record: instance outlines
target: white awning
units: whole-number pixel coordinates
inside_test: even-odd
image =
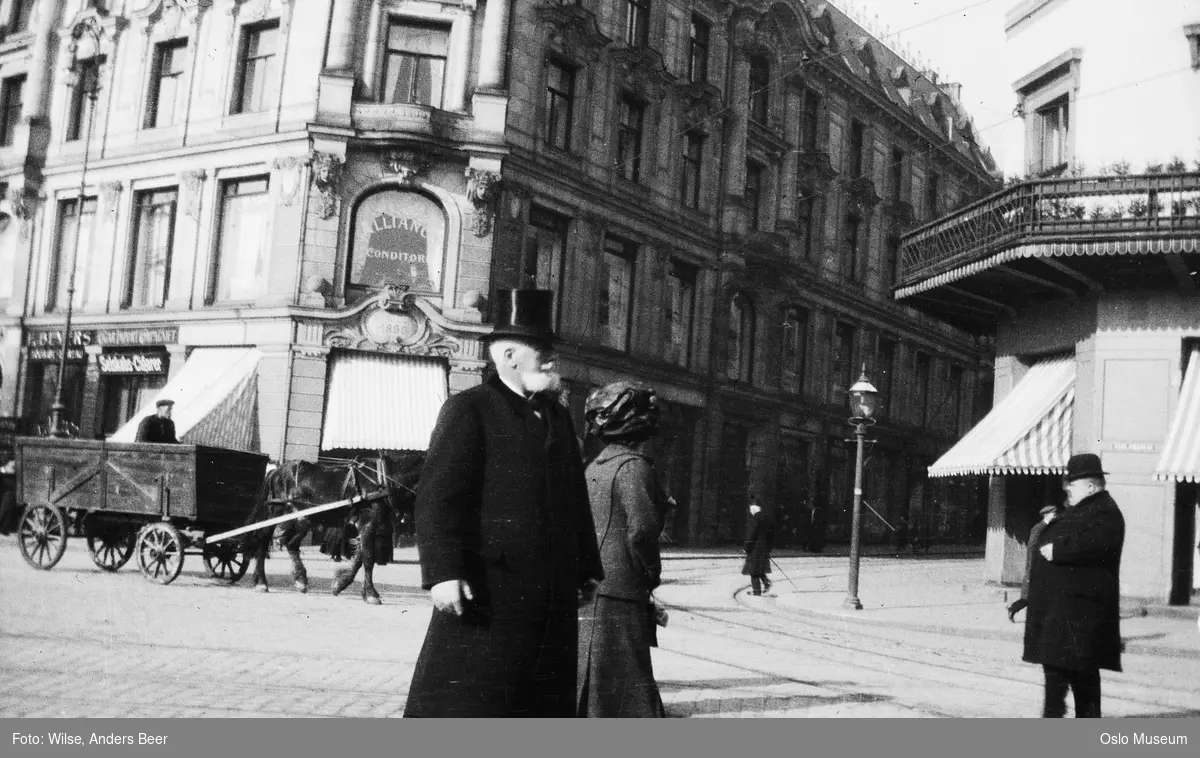
[[[179,442],[231,449],[258,451],[257,371],[260,354],[257,348],[195,348],[183,367],[152,400],[108,439],[115,442],[135,442],[137,428],[142,418],[155,413],[157,400],[170,399],[175,401],[172,418]]]
[[[929,477],[987,474],[1042,474],[1063,472],[1070,455],[1073,414],[1075,359],[1071,356],[1043,360],[1033,365],[1013,390],[982,420],[950,450],[928,469]]]
[[[1191,353],[1181,390],[1179,402],[1167,437],[1163,453],[1155,471],[1155,478],[1164,481],[1174,480],[1195,482],[1200,481],[1200,348],[1194,348]]]
[[[426,450],[440,410],[448,395],[446,366],[441,360],[357,352],[332,355],[321,450],[342,449]]]

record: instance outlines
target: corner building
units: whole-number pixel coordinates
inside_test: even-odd
[[[256,448],[277,458],[312,458],[325,451],[422,449],[443,398],[480,381],[494,290],[531,285],[555,290],[566,401],[581,429],[586,392],[618,377],[650,383],[669,403],[667,431],[658,454],[665,484],[680,504],[671,529],[679,542],[714,543],[740,539],[750,492],[783,509],[786,542],[848,538],[853,467],[845,393],[864,365],[885,400],[867,470],[867,540],[970,538],[985,507],[967,484],[926,481],[923,470],[981,416],[991,394],[989,344],[890,300],[902,231],[994,190],[993,164],[957,99],[957,87],[917,70],[829,3],[752,3],[583,0],[579,3],[268,0],[133,0],[128,4],[5,0],[0,17],[12,19],[0,47],[0,183],[5,184],[0,264],[14,276],[0,287],[0,413],[42,424],[54,399],[72,261],[79,246],[65,401],[82,437],[119,432],[159,390],[204,386],[203,428],[226,444]],[[105,30],[97,51],[85,37],[75,51],[80,81],[100,77],[85,162],[90,101],[68,79],[70,28],[89,15]]]

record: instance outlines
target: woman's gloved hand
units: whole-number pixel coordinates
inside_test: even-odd
[[[1019,598],[1008,606],[1008,615],[1010,622],[1015,623],[1015,617],[1017,613],[1026,608],[1028,604],[1027,600],[1023,598]]]

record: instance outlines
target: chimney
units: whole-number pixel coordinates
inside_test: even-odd
[[[953,82],[951,83],[942,84],[942,88],[956,104],[961,104],[961,99],[962,83]]]

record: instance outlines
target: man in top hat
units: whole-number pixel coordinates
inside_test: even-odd
[[[414,511],[423,587],[430,590],[435,609],[414,672],[404,715],[411,717],[569,717],[575,715],[578,603],[603,577],[581,456],[569,417],[559,404],[545,396],[559,384],[553,369],[552,292],[540,290],[502,290],[497,293],[494,331],[487,337],[487,349],[497,372],[483,383],[450,397],[442,408],[428,448]]]
[[[1100,459],[1096,454],[1080,454],[1070,457],[1064,479],[1066,510],[1043,529],[1038,539],[1031,572],[1025,632],[1023,660],[1043,665],[1045,680],[1043,717],[1060,718],[1065,715],[1068,687],[1074,695],[1076,717],[1100,718],[1101,687],[1100,668],[1121,671],[1121,642],[1119,624],[1119,570],[1126,526],[1120,510],[1107,491]]]
[[[174,401],[169,399],[159,399],[156,404],[156,414],[144,417],[138,426],[135,441],[140,442],[165,443],[177,444],[175,426],[171,418]]]

